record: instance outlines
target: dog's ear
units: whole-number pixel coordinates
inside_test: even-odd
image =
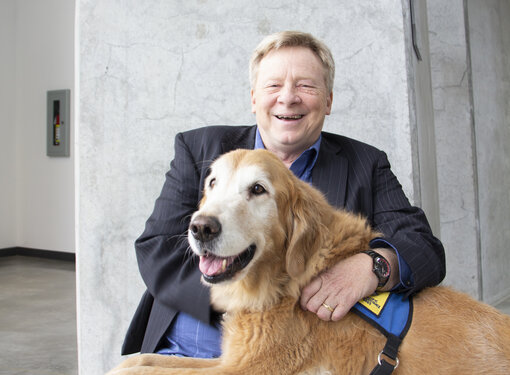
[[[312,254],[316,252],[320,243],[320,227],[321,213],[316,203],[313,191],[306,191],[302,187],[297,187],[290,192],[290,214],[288,225],[288,243],[286,255],[286,268],[288,273],[292,278],[296,279],[305,272],[307,263]]]

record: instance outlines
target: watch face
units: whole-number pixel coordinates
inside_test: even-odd
[[[371,250],[363,251],[372,258],[373,262],[373,272],[377,277],[379,281],[378,288],[381,288],[385,286],[389,278],[391,272],[391,268],[389,262],[381,255],[376,252]]]
[[[389,277],[390,269],[389,265],[386,259],[379,257],[377,257],[373,260],[375,260],[374,265],[375,271],[379,274],[381,278],[385,278]]]

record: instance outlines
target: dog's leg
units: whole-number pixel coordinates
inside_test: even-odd
[[[220,359],[205,359],[182,357],[164,355],[154,354],[142,354],[127,359],[108,373],[107,375],[117,374],[119,370],[144,367],[165,368],[206,368],[218,365]]]
[[[296,371],[289,368],[293,366],[284,367],[280,366],[276,363],[266,363],[262,367],[260,362],[248,360],[241,363],[236,361],[232,362],[222,362],[221,358],[213,359],[207,359],[180,357],[151,354],[143,354],[128,359],[120,365],[109,372],[105,375],[271,375],[275,374],[282,375],[296,374]],[[270,358],[267,362],[272,362]]]
[[[127,368],[112,371],[107,375],[268,375],[268,371],[262,371],[261,367],[245,368],[235,368],[219,366],[204,368],[167,368],[148,366],[139,366],[135,367]],[[270,374],[276,374],[280,375],[289,374],[288,372],[282,372],[278,371]]]

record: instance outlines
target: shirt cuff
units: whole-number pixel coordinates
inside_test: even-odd
[[[377,248],[390,248],[394,250],[396,254],[398,259],[399,269],[399,275],[400,283],[395,286],[391,291],[396,292],[407,290],[414,285],[413,275],[409,266],[406,262],[400,255],[398,251],[392,244],[381,238],[375,238],[370,242],[370,246],[372,249]]]

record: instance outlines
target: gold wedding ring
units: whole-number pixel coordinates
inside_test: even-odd
[[[334,311],[334,309],[332,307],[325,303],[322,303],[322,306],[326,308],[328,310],[333,313]]]

